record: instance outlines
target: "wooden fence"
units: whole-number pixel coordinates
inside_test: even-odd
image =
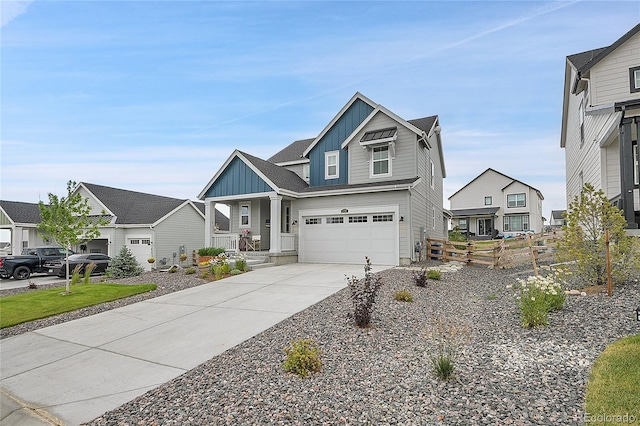
[[[541,234],[528,234],[517,238],[494,240],[478,240],[463,242],[435,239],[428,239],[425,245],[427,259],[435,259],[445,261],[456,261],[471,264],[485,265],[494,268],[509,268],[524,263],[531,262],[537,275],[539,262],[553,259],[557,243],[562,237],[562,231],[555,231]]]

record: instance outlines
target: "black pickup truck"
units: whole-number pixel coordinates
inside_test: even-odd
[[[17,280],[21,280],[28,279],[32,273],[46,273],[47,269],[44,262],[60,259],[66,257],[66,251],[63,247],[48,246],[43,247],[30,248],[22,250],[22,255],[16,256],[10,256],[0,257],[0,278],[8,278],[12,277]]]

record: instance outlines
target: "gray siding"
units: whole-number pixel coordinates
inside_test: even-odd
[[[415,155],[416,143],[416,134],[410,131],[382,112],[378,112],[354,138],[349,144],[349,184],[355,184],[364,183],[378,180],[392,180],[410,178],[417,176]],[[398,126],[398,136],[395,145],[395,156],[392,160],[391,167],[392,176],[387,176],[380,178],[375,178],[370,175],[371,160],[371,150],[362,148],[359,144],[361,137],[368,131],[386,128]]]
[[[158,224],[155,228],[153,246],[156,259],[166,258],[171,259],[174,252],[179,256],[181,246],[185,246],[185,253],[190,257],[192,251],[201,248],[204,240],[204,218],[194,209],[190,205],[186,205],[174,213]],[[178,263],[179,259],[175,261]]]

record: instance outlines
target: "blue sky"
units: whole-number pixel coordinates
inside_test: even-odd
[[[295,140],[315,137],[357,90],[407,120],[436,114],[440,117],[447,174],[444,185],[445,199],[489,167],[536,187],[544,194],[543,215],[548,218],[552,209],[565,209],[564,154],[559,141],[565,56],[610,45],[640,21],[640,1],[525,2],[521,1],[308,2],[174,1],[0,1],[1,90],[0,97],[1,180],[0,199],[31,202],[46,201],[48,192],[64,195],[68,179],[181,198],[195,198],[235,148],[266,159]]]

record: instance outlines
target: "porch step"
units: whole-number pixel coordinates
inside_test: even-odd
[[[260,263],[253,263],[255,264],[248,263],[248,266],[250,270],[254,270],[264,268],[271,267],[275,266],[275,263],[265,262],[267,263],[264,262]]]

